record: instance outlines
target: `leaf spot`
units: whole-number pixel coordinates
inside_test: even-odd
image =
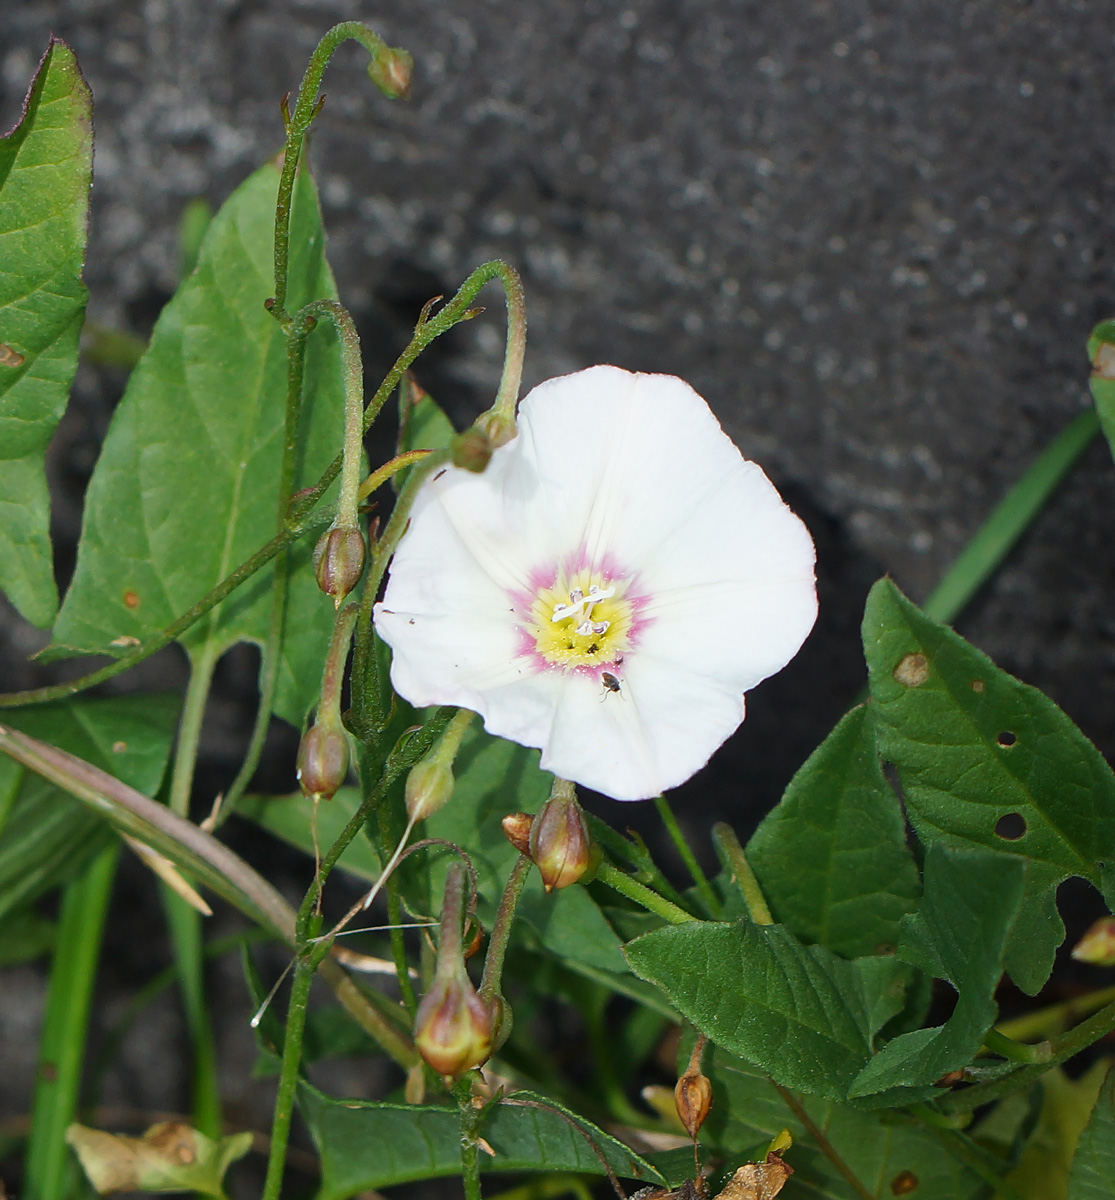
[[[126,589],[123,594],[123,602],[126,607],[131,610],[138,608],[140,601],[139,595],[132,589]]]
[[[8,345],[0,342],[0,365],[14,368],[22,365],[25,360],[24,355],[18,352]]]
[[[1012,748],[1017,742],[1017,737],[1012,731],[1003,731],[998,734],[996,741],[998,745],[1003,748]]]
[[[996,835],[1005,840],[1014,841],[1021,839],[1027,832],[1027,824],[1023,816],[1019,813],[1011,812],[1000,817],[996,823],[995,828]]]
[[[117,754],[124,753],[127,749],[127,743],[121,739],[113,743],[112,747],[112,751]]]
[[[985,684],[983,680],[977,679],[971,680],[971,687],[973,691],[978,694],[982,693],[985,688]]]
[[[112,640],[109,644],[113,647],[124,648],[136,647],[141,645],[140,639],[130,635],[122,635]]]
[[[903,1170],[896,1175],[890,1184],[890,1189],[893,1195],[897,1196],[908,1195],[914,1192],[919,1186],[919,1181],[916,1175],[908,1170]]]
[[[929,662],[926,656],[919,652],[904,655],[894,669],[893,674],[896,681],[907,687],[918,687],[925,683],[929,676]]]

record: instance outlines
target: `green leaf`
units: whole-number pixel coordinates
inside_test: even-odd
[[[97,815],[36,774],[29,773],[7,756],[0,753],[0,795],[10,789],[16,797],[8,819],[0,829],[0,916],[11,912],[73,876],[112,839],[112,832]],[[179,697],[168,695],[131,696],[96,699],[86,697],[4,713],[4,723],[93,763],[140,791],[151,794],[158,788],[166,765],[178,711]]]
[[[410,1181],[460,1174],[460,1120],[456,1108],[424,1107],[351,1100],[333,1101],[306,1085],[300,1090],[300,1105],[321,1159],[322,1181],[316,1200],[343,1200],[360,1192]],[[583,1133],[578,1133],[554,1108],[561,1107],[533,1094],[520,1092],[509,1098],[547,1104],[548,1108],[518,1107],[506,1100],[495,1106],[479,1132],[494,1152],[494,1157],[480,1151],[482,1172],[567,1171],[602,1174],[601,1153],[618,1176],[661,1184],[659,1172],[625,1146],[580,1117],[568,1116]]]
[[[1100,885],[1101,864],[1115,862],[1115,775],[1093,745],[1049,698],[1005,673],[953,631],[928,619],[885,578],[875,585],[867,601],[863,631],[879,752],[898,769],[910,820],[923,843],[985,849],[1027,860],[1025,901],[1007,947],[1006,968],[1021,988],[1032,995],[1045,983],[1065,929],[1055,908],[1055,888],[1067,877],[1078,875]],[[1006,817],[1025,826],[1020,837],[1010,827],[996,833],[997,822]]]
[[[871,713],[862,705],[846,715],[793,778],[779,805],[764,819],[745,850],[775,917],[802,940],[818,943],[848,958],[880,952],[897,944],[900,918],[914,909],[919,889],[918,874],[906,842],[905,824],[894,792],[884,777],[877,754]]]
[[[1115,1070],[1109,1069],[1087,1124],[1078,1142],[1070,1173],[1067,1200],[1109,1200],[1115,1175]]]
[[[409,377],[401,386],[399,396],[399,432],[397,444],[398,453],[419,449],[444,449],[449,446],[456,432],[451,421],[437,403]]]
[[[1021,860],[981,851],[953,850],[938,842],[928,849],[925,867],[925,893],[918,912],[905,920],[898,956],[932,976],[951,982],[959,995],[952,1014],[943,1026],[904,1033],[893,1039],[869,1062],[850,1090],[851,1096],[865,1096],[895,1088],[914,1089],[918,1094],[901,1096],[905,1102],[933,1095],[933,1083],[946,1073],[969,1064],[998,1015],[994,993],[1002,973],[1003,955],[1022,902],[1025,883],[1025,865]]]
[[[728,924],[696,921],[655,930],[627,944],[624,952],[634,973],[658,985],[678,1010],[716,1044],[755,1064],[785,1086],[834,1099],[846,1099],[848,1088],[869,1059],[873,1034],[903,1003],[906,969],[892,958],[862,959],[850,963],[820,946],[803,946],[782,925],[759,926],[746,921]]]
[[[453,768],[457,781],[452,800],[425,823],[418,836],[442,838],[465,848],[478,875],[480,921],[490,928],[507,879],[518,855],[502,831],[501,818],[515,811],[536,812],[548,797],[553,778],[539,769],[537,752],[491,736],[474,723],[465,737]],[[532,928],[543,947],[560,957],[603,971],[625,973],[627,969],[616,934],[586,890],[577,886],[546,895],[537,872],[532,870],[520,901],[517,920]],[[446,869],[453,859],[446,853],[426,851],[422,865],[415,854],[404,864],[405,894],[413,911],[425,915],[440,913]]]
[[[77,364],[79,337],[88,293],[82,281],[92,156],[91,94],[69,46],[53,37],[26,98],[21,122],[0,141],[0,365],[0,585],[26,620],[43,627],[52,621],[58,605],[49,534],[50,503],[44,470],[45,451],[65,407]]]
[[[161,314],[149,348],[133,373],[112,423],[89,489],[75,575],[55,628],[52,653],[123,653],[183,614],[275,534],[287,367],[284,334],[263,306],[272,289],[272,231],[279,169],[271,162],[252,175],[221,208],[206,232],[197,266]],[[274,712],[298,726],[315,698],[334,615],[332,604],[318,591],[309,563],[312,546],[305,540],[292,553],[287,629]],[[332,458],[341,438],[343,407],[338,341],[330,323],[322,322],[308,340],[296,489],[314,482]],[[270,571],[266,569],[199,621],[180,640],[193,657],[204,647],[218,652],[240,640],[264,643],[270,630]],[[312,181],[305,172],[298,177],[293,200],[290,277],[292,308],[336,292],[323,254],[324,237]]]
[[[888,1200],[903,1193],[894,1184],[916,1182],[911,1200],[973,1200],[984,1193],[981,1179],[953,1158],[931,1131],[895,1114],[866,1112],[851,1106],[809,1096],[800,1098],[802,1108],[830,1146],[873,1198]],[[788,1128],[795,1141],[784,1157],[795,1171],[778,1200],[856,1200],[860,1197],[796,1113],[761,1071],[718,1048],[706,1053],[703,1069],[713,1083],[714,1103],[702,1131],[702,1142],[730,1158],[767,1144],[782,1128]]]

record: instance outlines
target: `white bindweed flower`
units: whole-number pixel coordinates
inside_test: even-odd
[[[415,705],[453,704],[481,713],[487,731],[542,751],[541,767],[622,801],[651,797],[690,778],[744,719],[744,692],[783,667],[798,650],[815,621],[814,547],[810,535],[757,465],[744,459],[700,396],[678,377],[630,373],[612,366],[599,366],[542,383],[522,401],[517,437],[496,451],[483,475],[447,466],[423,487],[393,562],[384,599],[375,609],[376,629],[393,650],[391,677],[397,692]]]

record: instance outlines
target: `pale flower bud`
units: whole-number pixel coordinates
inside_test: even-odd
[[[353,589],[363,573],[366,551],[364,537],[356,527],[339,527],[328,530],[317,543],[313,556],[313,563],[316,579],[321,590],[333,598],[338,606]]]
[[[674,1092],[675,1107],[679,1118],[692,1139],[696,1139],[712,1105],[712,1087],[709,1078],[699,1072],[687,1071],[678,1079]]]
[[[571,787],[566,790],[556,789],[532,822],[529,838],[529,855],[538,867],[547,892],[573,885],[585,874],[591,863],[591,844],[582,809]]]
[[[331,799],[344,782],[348,774],[349,758],[349,743],[343,728],[330,724],[319,722],[306,731],[300,743],[297,761],[297,778],[303,794],[314,800]]]
[[[1094,922],[1072,950],[1072,959],[1106,967],[1115,966],[1115,917],[1102,917]]]
[[[465,973],[462,962],[460,969],[451,973],[439,970],[430,989],[418,1007],[415,1023],[415,1044],[422,1057],[438,1074],[455,1078],[486,1061],[491,1053],[493,1041],[492,1016]]]
[[[449,766],[427,757],[414,766],[408,774],[405,787],[405,800],[408,817],[413,821],[423,820],[440,810],[451,798],[455,784],[454,776]]]
[[[529,843],[530,833],[534,818],[530,814],[523,812],[517,812],[504,817],[501,822],[501,826],[507,839],[519,853],[529,855],[530,851]]]
[[[408,52],[400,48],[389,48],[385,48],[373,57],[368,68],[369,76],[382,93],[390,99],[407,98],[409,94],[413,71],[413,56]]]

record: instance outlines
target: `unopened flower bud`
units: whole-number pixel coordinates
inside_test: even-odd
[[[407,98],[409,94],[413,71],[413,56],[408,52],[400,48],[385,48],[372,58],[368,68],[369,76],[382,93],[390,99]]]
[[[306,731],[300,744],[297,761],[297,778],[302,791],[308,797],[314,800],[331,799],[344,782],[348,772],[349,760],[349,747],[347,737],[343,729],[334,725],[319,722]]]
[[[551,796],[532,822],[529,839],[529,855],[538,867],[547,892],[569,886],[580,880],[589,867],[591,859],[591,844],[582,809],[570,785],[563,785],[561,780]]]
[[[325,594],[334,597],[335,603],[339,606],[359,580],[364,568],[366,550],[364,538],[360,531],[354,527],[339,527],[328,530],[318,542],[313,555],[313,566],[319,587]]]
[[[454,465],[474,473],[483,473],[487,467],[494,447],[486,433],[474,425],[455,436],[451,444],[451,459]]]
[[[517,435],[517,427],[514,419],[490,409],[478,417],[474,425],[476,429],[486,436],[492,449],[498,449],[512,440]]]
[[[423,820],[440,810],[451,798],[455,784],[453,773],[447,765],[427,757],[419,762],[408,774],[405,789],[405,800],[408,817],[414,821]]]
[[[429,991],[418,1006],[415,1023],[415,1044],[422,1057],[438,1074],[455,1078],[486,1061],[491,1054],[493,1039],[492,1015],[464,973],[463,963],[459,972],[438,972]]]
[[[504,833],[507,839],[520,854],[530,854],[529,842],[531,829],[534,819],[531,814],[523,812],[511,813],[502,819],[501,824]]]
[[[1097,919],[1072,950],[1072,959],[1106,967],[1115,966],[1115,917],[1107,917]]]
[[[491,1052],[495,1053],[501,1048],[510,1036],[513,1026],[513,1014],[510,1006],[501,994],[497,994],[492,997],[489,1007],[493,1033]]]
[[[699,1072],[687,1071],[678,1079],[673,1095],[678,1116],[691,1138],[696,1139],[712,1105],[712,1087],[709,1078]]]

